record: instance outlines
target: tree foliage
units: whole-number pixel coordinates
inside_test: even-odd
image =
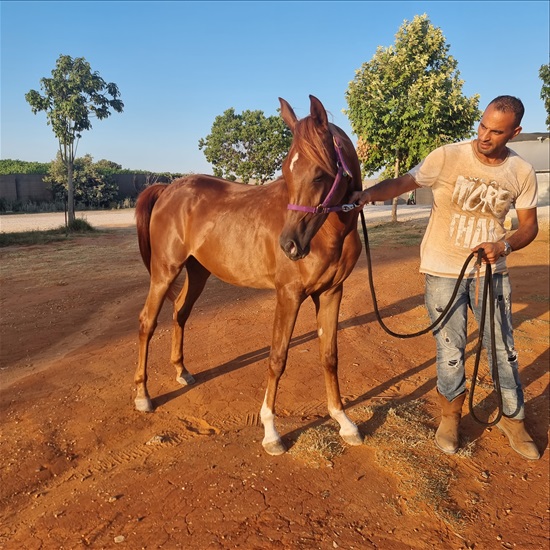
[[[290,131],[279,116],[265,117],[263,112],[258,110],[254,111],[247,110],[237,115],[234,109],[230,108],[221,115],[216,117],[212,126],[211,133],[205,138],[199,139],[199,149],[203,149],[206,158],[213,166],[214,175],[234,181],[239,178],[244,184],[254,179],[258,183],[262,184],[272,178],[281,167],[285,156],[290,148],[292,137]]]
[[[50,165],[50,163],[33,162],[9,159],[0,160],[0,175],[25,174],[44,174],[48,172]]]
[[[99,208],[108,206],[110,202],[116,199],[118,192],[118,187],[110,175],[104,172],[105,163],[111,163],[103,160],[95,163],[90,155],[74,159],[74,168],[73,177],[75,201],[87,208]],[[68,176],[60,152],[51,164],[48,173],[44,178],[44,182],[49,185],[56,200],[67,200],[68,192]]]
[[[449,49],[441,30],[433,26],[426,15],[414,17],[411,22],[405,20],[396,35],[395,45],[387,47],[379,46],[373,58],[361,66],[345,93],[349,109],[343,111],[348,115],[353,131],[358,137],[358,151],[364,173],[371,175],[381,170],[383,177],[394,177],[405,173],[424,158],[429,152],[440,145],[465,139],[473,135],[473,125],[481,114],[478,109],[479,95],[468,98],[462,95],[463,82],[459,77],[457,62],[449,53]]]
[[[68,200],[68,222],[70,226],[75,221],[73,172],[77,146],[83,131],[92,129],[91,118],[101,120],[110,116],[112,110],[122,112],[124,105],[120,98],[118,87],[113,83],[108,83],[96,72],[92,72],[90,65],[84,58],[72,58],[67,55],[60,55],[52,72],[52,78],[41,78],[40,83],[44,96],[35,90],[31,90],[24,96],[34,114],[45,110],[48,124],[52,126],[53,131],[59,143],[59,155],[67,174]]]
[[[547,128],[550,130],[550,64],[546,64],[541,66],[539,72],[539,76],[542,81],[542,86],[540,96],[544,103],[545,109],[547,114],[546,123]]]

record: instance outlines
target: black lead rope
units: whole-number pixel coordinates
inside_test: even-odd
[[[487,262],[484,280],[484,287],[482,299],[482,308],[479,326],[479,336],[476,348],[476,355],[469,397],[469,410],[475,421],[488,427],[495,425],[501,419],[503,412],[503,407],[496,353],[494,318],[495,308],[491,266]],[[496,418],[490,422],[484,422],[475,415],[473,408],[473,402],[477,376],[481,355],[486,315],[487,295],[489,295],[490,313],[491,354],[492,360],[492,377],[494,382],[498,405],[498,412]],[[377,302],[373,279],[371,258],[367,227],[363,210],[360,211],[368,269],[369,284],[376,318],[382,328],[391,336],[403,339],[417,337],[435,329],[443,320],[452,307],[460,285],[470,262],[476,253],[471,253],[466,260],[461,271],[449,302],[437,319],[431,325],[424,329],[414,333],[401,334],[393,331],[386,326],[380,314]],[[477,254],[476,266],[480,267],[484,250],[480,249]]]

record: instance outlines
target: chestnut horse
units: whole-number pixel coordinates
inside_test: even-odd
[[[290,342],[300,306],[308,296],[315,303],[321,359],[325,378],[329,414],[340,426],[340,435],[350,445],[361,445],[362,439],[356,426],[344,412],[337,375],[337,325],[344,282],[356,264],[361,248],[357,227],[358,209],[346,203],[353,191],[361,189],[360,165],[352,142],[341,129],[329,122],[324,107],[317,98],[310,96],[310,115],[299,121],[289,103],[280,98],[281,116],[293,134],[291,149],[283,162],[281,178],[262,186],[250,186],[202,175],[181,178],[168,185],[152,185],[140,194],[136,207],[137,231],[141,256],[150,273],[150,288],[139,318],[139,360],[135,376],[137,391],[135,406],[138,411],[151,411],[153,407],[146,385],[148,348],[163,302],[167,296],[174,301],[171,361],[175,368],[178,382],[183,385],[193,383],[194,379],[184,366],[183,353],[184,326],[211,273],[232,285],[276,290],[276,305],[265,397],[260,411],[264,430],[263,448],[273,456],[286,451],[275,426],[275,401],[279,381],[285,369]],[[178,278],[184,267],[187,273],[184,282],[179,284]]]

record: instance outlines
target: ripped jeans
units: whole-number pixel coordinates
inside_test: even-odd
[[[479,303],[476,308],[475,299],[476,279],[462,279],[454,304],[443,321],[433,332],[437,348],[437,389],[447,400],[451,401],[466,390],[466,382],[464,360],[467,337],[467,320],[468,308],[472,311],[478,324],[481,316],[484,278],[480,276]],[[524,418],[524,397],[518,371],[517,353],[514,346],[511,310],[511,289],[508,274],[493,274],[493,280],[495,307],[495,330],[496,350],[499,378],[503,402],[503,413],[507,416],[520,420]],[[426,274],[425,302],[432,324],[445,308],[451,298],[457,279],[433,276]],[[492,373],[492,363],[489,306],[487,303],[487,315],[484,328],[483,345],[488,352],[489,365]]]

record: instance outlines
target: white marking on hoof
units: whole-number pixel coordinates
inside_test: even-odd
[[[363,444],[363,439],[357,427],[347,416],[343,410],[330,410],[329,413],[332,418],[337,421],[340,426],[339,434],[345,442],[350,445],[357,446]]]
[[[268,442],[263,442],[262,444],[265,450],[269,455],[273,456],[277,456],[286,453],[286,448],[280,439],[279,440]]]
[[[195,384],[195,378],[189,373],[185,373],[185,374],[178,376],[177,375],[176,381],[183,386]]]
[[[280,455],[286,452],[286,448],[281,441],[280,437],[276,429],[274,421],[275,420],[275,416],[273,412],[266,404],[265,397],[260,413],[261,420],[264,427],[264,437],[262,444],[266,452],[271,455],[274,456]]]
[[[359,432],[355,433],[357,434],[346,434],[340,433],[341,436],[345,443],[346,443],[353,446],[358,446],[363,445],[364,441],[362,436],[361,436]]]
[[[135,409],[141,412],[152,412],[153,410],[153,406],[151,400],[147,397],[137,397],[135,400]]]

